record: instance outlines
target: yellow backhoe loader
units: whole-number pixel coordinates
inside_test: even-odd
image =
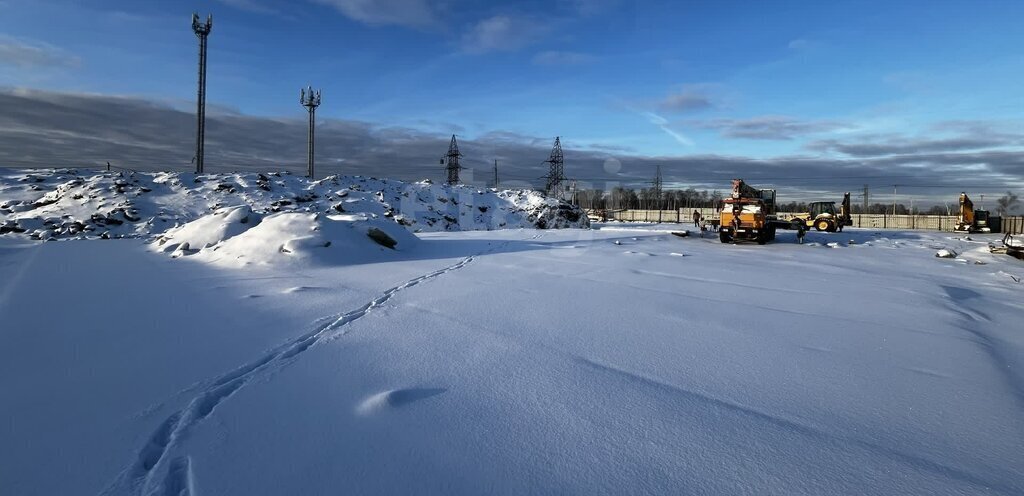
[[[848,191],[844,196],[838,212],[836,210],[836,206],[835,202],[829,201],[823,201],[813,202],[809,204],[809,212],[800,213],[794,216],[791,222],[796,223],[802,223],[804,227],[808,229],[813,228],[818,231],[841,232],[844,226],[852,225],[850,201],[850,194]]]

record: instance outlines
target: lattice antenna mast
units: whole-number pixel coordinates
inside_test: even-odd
[[[300,104],[307,109],[309,116],[308,145],[307,160],[307,175],[310,179],[314,178],[315,121],[315,112],[317,108],[321,103],[321,90],[314,91],[311,86],[306,89],[300,89]]]
[[[199,40],[198,84],[197,103],[197,132],[196,151],[194,159],[196,166],[196,173],[204,173],[205,108],[206,86],[207,44],[207,39],[212,27],[212,14],[208,15],[206,22],[201,22],[198,13],[192,13],[192,28]]]
[[[495,159],[494,164],[494,187],[496,190],[499,189],[498,162],[498,159]]]
[[[447,176],[447,184],[454,185],[459,183],[459,172],[461,168],[459,164],[459,159],[463,156],[459,151],[456,137],[453,133],[450,143],[448,151],[446,155],[442,157],[440,163],[446,166]]]
[[[564,160],[562,148],[560,142],[560,137],[556,137],[550,157],[544,162],[549,164],[549,172],[547,176],[546,192],[549,196],[557,193],[561,197],[562,182],[565,181],[564,170]]]

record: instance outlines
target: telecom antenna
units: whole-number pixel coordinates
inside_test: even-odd
[[[192,16],[192,27],[199,40],[198,86],[197,105],[197,138],[195,159],[196,167],[196,174],[204,173],[204,142],[205,120],[205,100],[207,49],[207,39],[212,27],[212,14],[210,14],[205,22],[200,22],[198,13],[194,12]]]
[[[498,161],[499,160],[495,159],[494,164],[494,188],[497,190],[499,187],[498,164]]]
[[[314,180],[314,142],[315,136],[314,132],[315,124],[315,113],[316,109],[321,103],[321,90],[314,91],[310,86],[306,89],[300,89],[300,105],[307,109],[309,116],[308,145],[307,162],[307,177]]]
[[[459,151],[455,135],[453,133],[450,143],[449,149],[447,153],[440,161],[441,165],[446,165],[447,177],[447,184],[454,185],[459,183],[459,171],[461,168],[459,164],[459,160],[462,155]]]
[[[561,199],[561,191],[562,183],[565,179],[564,172],[564,161],[562,149],[560,142],[560,137],[556,137],[550,157],[544,162],[550,164],[549,172],[547,176],[546,192],[549,196],[557,193]]]

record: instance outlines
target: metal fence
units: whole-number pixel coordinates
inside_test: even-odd
[[[855,214],[851,214],[853,227],[909,230],[914,229],[952,231],[957,223],[957,216],[919,215]],[[694,210],[698,211],[706,219],[718,219],[721,212],[710,208],[698,208],[696,209],[658,210],[647,210],[631,209],[608,212],[608,219],[630,222],[692,223]],[[990,224],[995,232],[1009,232],[1015,234],[1024,234],[1024,216],[990,217]],[[791,218],[797,213],[781,212],[777,214],[781,220]]]
[[[1004,217],[1000,218],[1000,232],[1015,234],[1024,234],[1024,216],[1014,216],[1012,217]]]
[[[692,223],[694,210],[699,211],[703,218],[711,219],[719,217],[719,212],[711,208],[698,208],[694,209],[662,210],[647,210],[631,209],[615,211],[609,211],[608,216],[609,220],[618,220],[628,222],[659,222],[682,223]]]

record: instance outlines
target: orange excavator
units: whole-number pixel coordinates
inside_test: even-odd
[[[989,226],[989,211],[985,210],[974,210],[973,203],[965,192],[962,192],[959,198],[958,222],[954,230],[959,232],[980,233],[992,232]]]

